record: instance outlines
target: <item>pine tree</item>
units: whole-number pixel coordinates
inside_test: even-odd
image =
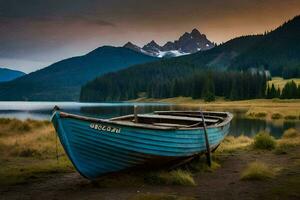
[[[276,98],[280,98],[281,96],[281,91],[279,87],[278,86],[276,93]]]
[[[270,98],[272,99],[277,97],[277,92],[273,83],[270,90]]]
[[[230,95],[230,99],[233,100],[237,100],[238,98],[238,94],[236,81],[235,78],[232,82]]]
[[[272,98],[271,95],[271,90],[269,86],[269,85],[268,83],[266,93],[266,97],[267,99],[271,99]]]
[[[284,99],[288,99],[297,98],[297,86],[295,82],[293,81],[289,82],[287,82],[284,87],[282,91],[281,98]]]
[[[206,76],[202,92],[202,98],[206,101],[208,102],[216,100],[215,99],[215,91],[214,82],[213,82],[211,74],[209,73],[207,77]]]
[[[299,99],[300,99],[300,84],[298,84],[297,91],[297,93],[296,98]]]

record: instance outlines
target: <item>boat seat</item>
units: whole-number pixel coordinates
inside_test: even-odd
[[[183,128],[188,127],[185,125],[176,124],[164,123],[152,123],[153,125],[158,126],[174,127]]]
[[[172,113],[171,112],[169,113],[165,113],[155,112],[156,114],[161,115],[168,115],[166,114],[173,116],[181,116],[192,117],[201,118],[201,115],[200,114],[192,113],[193,114],[185,113],[179,113],[181,112],[177,113],[176,112]],[[204,117],[207,117],[211,119],[216,119],[223,120],[224,118],[225,117],[216,116],[208,115],[204,113]]]
[[[138,117],[141,118],[146,118],[163,119],[167,119],[182,120],[187,121],[202,122],[202,119],[201,118],[189,117],[182,116],[166,115],[149,114],[139,114]],[[215,123],[219,121],[220,120],[214,119],[205,119],[205,122]]]

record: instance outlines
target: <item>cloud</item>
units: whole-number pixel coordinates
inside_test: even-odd
[[[220,43],[240,35],[248,34],[261,33],[267,30],[273,29],[285,21],[300,13],[300,0],[294,0],[209,0],[122,0],[0,0],[0,58],[7,58],[25,60],[31,60],[44,63],[74,55],[79,55],[102,45],[121,45],[129,40],[140,45],[153,39],[160,43],[175,39],[184,32],[197,28],[208,36],[210,40]]]

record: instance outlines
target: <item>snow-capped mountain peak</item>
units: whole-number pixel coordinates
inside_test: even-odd
[[[158,45],[154,40],[145,45],[141,48],[129,42],[123,46],[146,54],[149,55],[157,57],[174,57],[188,54],[193,53],[200,51],[204,51],[212,48],[215,46],[212,42],[208,40],[205,34],[201,34],[197,29],[193,29],[190,33],[186,32],[182,35],[179,39],[172,42],[170,41],[166,42],[163,46]]]

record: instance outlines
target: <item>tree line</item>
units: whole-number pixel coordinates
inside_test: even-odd
[[[300,97],[300,83],[297,87],[297,83],[296,85],[295,81],[290,81],[286,83],[282,90],[281,91],[279,87],[276,89],[274,84],[273,83],[270,87],[268,84],[267,88],[266,93],[266,98],[269,99],[277,98],[286,99],[299,99]]]
[[[172,71],[161,73],[160,68],[156,69],[156,73],[144,73],[148,71],[143,69],[143,73],[139,73],[139,69],[128,70],[124,73],[111,73],[96,79],[88,83],[81,88],[80,100],[88,102],[107,101],[122,101],[139,98],[139,97],[154,98],[168,98],[182,96],[191,97],[195,99],[201,98],[207,101],[211,101],[215,100],[216,96],[232,100],[253,99],[265,97],[267,79],[265,75],[258,73],[231,71],[213,70],[192,68],[191,66],[189,69],[189,73],[184,73],[179,68],[173,67],[175,68],[167,68]]]

